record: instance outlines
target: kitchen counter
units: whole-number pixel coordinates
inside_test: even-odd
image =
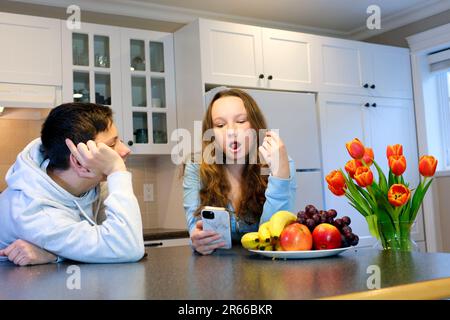
[[[367,284],[371,274],[368,270],[369,266],[379,266],[381,273],[381,289],[407,284],[416,284],[423,281],[450,277],[450,253],[392,253],[369,249],[351,249],[335,257],[301,260],[274,260],[257,255],[238,247],[228,250],[220,250],[209,256],[201,256],[193,253],[189,246],[178,247],[146,248],[148,256],[138,263],[120,264],[78,264],[68,261],[62,263],[28,267],[17,267],[8,262],[0,262],[0,299],[172,299],[199,299],[208,300],[223,299],[227,300],[240,299],[312,299],[368,291]],[[67,289],[74,284],[76,275],[80,275],[80,289]]]

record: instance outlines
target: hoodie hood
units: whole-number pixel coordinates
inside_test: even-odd
[[[6,180],[8,187],[14,190],[23,192],[25,195],[41,204],[46,204],[57,207],[76,210],[77,212],[85,210],[91,212],[92,204],[98,199],[98,189],[94,188],[90,190],[81,197],[77,197],[71,194],[50,178],[46,172],[46,169],[49,161],[45,158],[41,150],[42,144],[39,137],[28,144],[22,152],[18,155],[15,164],[7,171]]]

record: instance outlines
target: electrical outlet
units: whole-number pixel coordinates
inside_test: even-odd
[[[153,202],[154,200],[154,189],[153,184],[144,184],[143,187],[143,192],[144,202]]]

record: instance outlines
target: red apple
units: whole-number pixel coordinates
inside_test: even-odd
[[[340,248],[342,243],[341,235],[338,229],[334,226],[330,224],[326,223],[322,223],[315,227],[313,231],[312,236],[315,250],[320,250],[333,249]]]
[[[299,223],[292,223],[284,228],[280,235],[280,245],[284,251],[295,251],[312,250],[312,242],[313,242],[311,233],[307,226]]]

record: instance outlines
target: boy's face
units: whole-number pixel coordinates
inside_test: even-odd
[[[131,151],[122,141],[118,136],[118,132],[117,128],[113,122],[110,127],[105,131],[98,133],[95,139],[95,143],[103,143],[111,148],[116,151],[123,160],[125,162],[127,158]],[[104,176],[102,181],[106,180],[106,176]]]

